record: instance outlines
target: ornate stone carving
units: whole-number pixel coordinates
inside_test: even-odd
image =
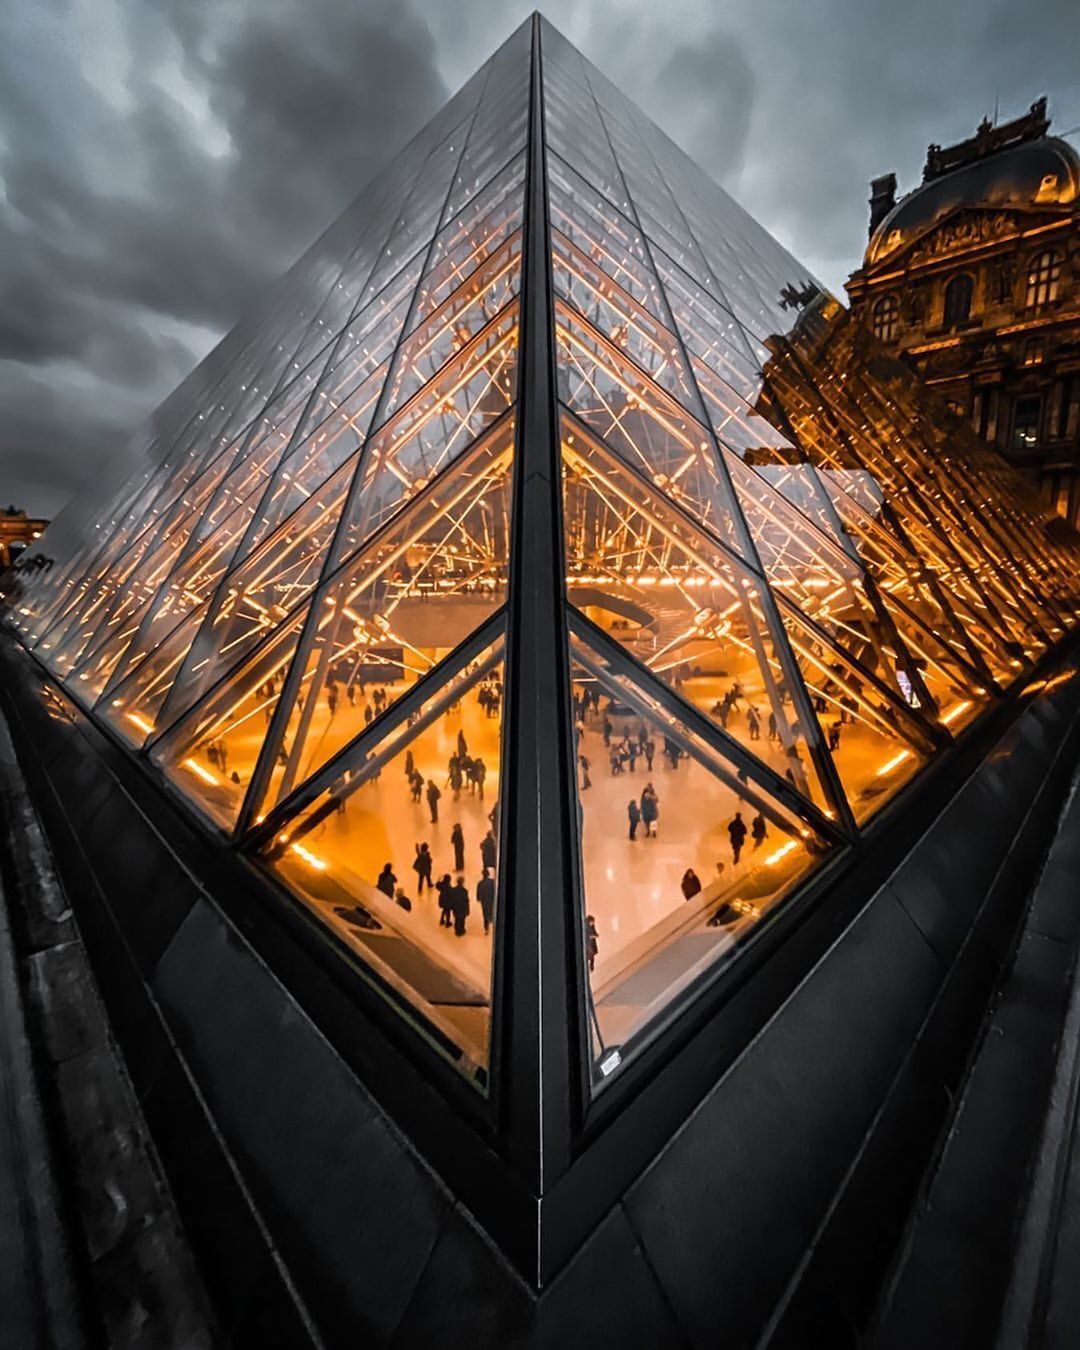
[[[983,243],[1001,239],[1018,232],[1015,214],[1006,212],[966,212],[943,222],[925,236],[913,251],[912,261],[942,256]]]

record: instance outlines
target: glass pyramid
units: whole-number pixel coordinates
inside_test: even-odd
[[[68,508],[24,563],[9,616],[24,643],[82,705],[227,842],[256,859],[275,882],[349,951],[358,974],[484,1093],[496,1087],[527,1130],[558,1134],[563,1093],[542,1101],[541,1082],[582,1082],[586,1098],[715,979],[813,873],[858,842],[867,821],[1078,621],[1078,542],[987,449],[955,424],[798,264],[552,28],[535,15],[520,28],[153,416],[94,499]]]

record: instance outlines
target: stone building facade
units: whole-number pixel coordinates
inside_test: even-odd
[[[972,138],[949,147],[929,146],[922,184],[897,201],[894,173],[872,181],[870,235],[864,259],[847,283],[853,313],[940,394],[952,409],[1019,468],[1033,476],[1052,505],[1073,524],[1080,520],[1080,157],[1067,141],[1050,135],[1045,97],[1017,120],[995,127],[985,120]]]

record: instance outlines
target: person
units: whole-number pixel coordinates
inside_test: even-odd
[[[734,865],[738,866],[742,849],[748,832],[747,827],[740,811],[736,811],[735,815],[729,824],[728,831],[732,849]]]
[[[636,761],[639,751],[639,747],[637,742],[633,740],[627,735],[624,739],[624,755],[628,759],[629,767],[629,771],[633,774],[636,770]]]
[[[406,753],[404,768],[406,778],[411,782],[413,776],[415,765],[413,752],[410,747]]]
[[[350,681],[347,685],[346,690],[349,703],[351,707],[355,706],[355,685]]]
[[[594,970],[599,945],[598,932],[594,916],[587,914],[587,925],[585,937],[588,968],[591,974]]]
[[[643,749],[646,759],[647,767],[647,771],[651,772],[653,768],[653,761],[656,747],[655,742],[652,738],[648,738],[643,743]]]
[[[465,852],[465,843],[463,831],[460,823],[456,822],[452,829],[450,837],[455,859],[454,866],[457,871],[463,871],[465,866],[464,856]]]
[[[419,803],[423,792],[424,784],[423,776],[419,771],[414,769],[410,781],[412,799],[414,803]]]
[[[640,808],[641,818],[646,828],[646,837],[655,837],[656,831],[656,823],[658,819],[658,797],[650,781],[646,786],[641,795]]]
[[[466,932],[466,921],[470,908],[468,892],[464,884],[463,878],[460,874],[456,879],[455,885],[448,888],[449,910],[453,917],[453,924],[455,936],[464,936]]]
[[[778,725],[775,711],[771,711],[769,715],[768,726],[768,738],[771,742],[776,742],[779,738]]]
[[[486,777],[486,767],[482,758],[476,757],[472,762],[472,774],[477,790],[477,794],[481,802],[484,798],[484,785]]]
[[[613,725],[606,713],[602,723],[602,734],[605,747],[610,748]]]
[[[373,717],[372,706],[365,701],[363,709],[363,714],[365,726],[369,726],[371,724]]]
[[[476,898],[481,910],[483,921],[483,931],[486,936],[489,932],[493,919],[495,900],[495,883],[486,866],[476,887]]]
[[[394,898],[397,879],[390,862],[386,862],[377,879],[376,886],[381,892],[389,898]]]
[[[838,719],[830,725],[828,731],[828,747],[831,752],[837,751],[840,747],[841,733],[841,723]]]
[[[613,776],[622,772],[622,761],[621,756],[617,748],[613,748],[610,753],[610,761],[611,773]]]
[[[629,823],[629,841],[635,841],[636,837],[636,830],[641,819],[641,811],[636,800],[632,798],[628,803],[627,808]]]
[[[494,872],[496,863],[496,845],[493,833],[489,830],[481,842],[480,847],[482,866]]]
[[[684,898],[687,902],[702,891],[702,884],[696,873],[692,868],[688,868],[684,873],[680,885]]]
[[[336,684],[330,683],[327,688],[327,701],[330,717],[333,718],[336,712],[338,697],[338,693]]]
[[[749,733],[749,740],[756,741],[760,739],[760,715],[755,705],[749,705],[747,712],[747,718]]]
[[[429,779],[427,784],[426,795],[430,813],[431,824],[438,823],[438,803],[442,795],[433,779]]]
[[[590,761],[584,753],[579,753],[579,760],[582,776],[581,790],[585,790],[591,787],[591,780],[589,775]]]
[[[462,783],[462,770],[460,758],[455,754],[450,758],[448,768],[449,770],[447,784],[453,791],[455,801],[458,800]]]
[[[440,911],[440,926],[452,927],[450,891],[452,887],[450,874],[444,874],[436,885],[437,899]]]
[[[459,729],[457,736],[457,746],[458,756],[464,761],[468,756],[468,751],[467,742],[463,730]]]
[[[755,851],[761,847],[767,836],[767,824],[763,814],[760,810],[754,817],[751,824],[751,836],[753,840],[753,850]]]
[[[428,842],[422,842],[416,846],[414,859],[412,866],[418,877],[418,895],[422,895],[426,884],[429,890],[433,885],[431,875],[433,861]]]
[[[240,785],[241,781],[238,771],[234,769],[230,775],[230,781],[235,785]]]

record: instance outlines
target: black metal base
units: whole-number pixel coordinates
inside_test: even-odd
[[[628,1066],[618,1094],[594,1103],[581,1154],[547,1194],[533,1195],[492,1136],[377,1006],[335,947],[284,897],[183,813],[130,757],[78,712],[21,650],[3,642],[3,698],[25,774],[49,835],[135,1085],[218,1314],[236,1345],[304,1345],[319,1336],[328,1344],[678,1346],[753,1343],[771,1323],[779,1346],[792,1328],[828,1327],[834,1347],[867,1318],[1020,916],[1076,755],[1080,678],[1000,708],[875,823],[863,847],[826,873],[684,1022],[677,1044]],[[542,1293],[518,1273],[532,1271],[540,1231]]]

